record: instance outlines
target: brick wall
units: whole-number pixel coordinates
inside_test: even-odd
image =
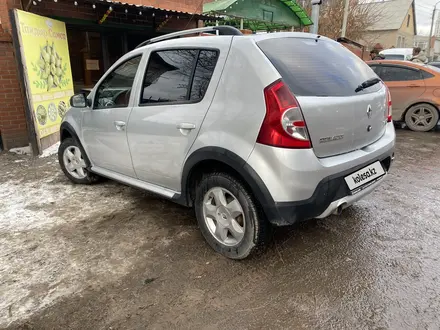
[[[28,145],[28,136],[24,108],[23,94],[21,90],[12,40],[10,32],[11,27],[8,12],[8,8],[20,8],[20,1],[0,1],[0,17],[1,21],[0,34],[0,127],[0,133],[2,140],[4,149]]]

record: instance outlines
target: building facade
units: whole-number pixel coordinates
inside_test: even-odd
[[[387,0],[389,1],[372,2],[365,5],[368,6],[373,6],[376,13],[377,11],[377,21],[368,28],[361,42],[371,48],[376,44],[381,44],[385,50],[392,47],[401,48],[408,48],[413,47],[414,41],[414,36],[417,34],[416,29],[416,18],[415,13],[414,0]]]

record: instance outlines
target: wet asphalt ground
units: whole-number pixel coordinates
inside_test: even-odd
[[[413,329],[440,329],[440,132],[417,133],[398,129],[396,159],[388,176],[380,188],[338,216],[309,221],[293,227],[276,229],[271,245],[264,253],[240,262],[228,260],[214,253],[200,235],[192,212],[170,202],[112,182],[106,182],[90,187],[72,186],[61,174],[55,160],[30,160],[24,156],[0,155],[1,170],[10,172],[0,183],[19,179],[31,189],[40,189],[42,183],[57,196],[67,189],[69,194],[50,204],[46,215],[55,221],[32,226],[7,227],[0,232],[0,243],[8,252],[0,255],[0,296],[7,297],[8,303],[0,306],[0,326],[16,329]],[[30,196],[24,203],[33,211],[37,203],[37,197]],[[16,159],[25,160],[14,165]]]

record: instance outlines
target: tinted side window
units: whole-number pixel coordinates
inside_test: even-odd
[[[380,69],[381,67],[377,65],[372,65],[370,66],[373,71],[379,76],[380,72]]]
[[[191,89],[191,94],[190,99],[195,101],[203,99],[210,82],[212,75],[214,71],[218,56],[218,52],[209,50],[200,51],[194,75],[193,82]]]
[[[155,103],[172,102],[188,100],[189,93],[190,81],[194,67],[195,62],[198,50],[167,50],[151,53],[143,84],[143,90],[141,94],[141,103]]]
[[[426,71],[422,70],[421,71],[422,75],[424,79],[428,79],[434,77],[434,75]]]
[[[422,79],[422,77],[420,71],[405,68],[401,67],[391,66],[383,66],[382,69],[381,74],[381,78],[385,81],[403,81],[418,80]]]
[[[120,65],[106,77],[97,90],[94,102],[94,107],[100,109],[104,108],[127,107],[129,102],[132,87],[136,74],[141,59],[141,55],[136,57],[132,58]]]

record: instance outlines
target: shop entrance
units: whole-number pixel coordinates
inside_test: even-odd
[[[67,31],[74,87],[75,93],[83,91],[87,92],[95,85],[103,74],[122,56],[133,49],[142,42],[157,35],[146,32],[106,29],[103,31],[98,30],[94,27],[80,26],[72,24],[67,24]]]

